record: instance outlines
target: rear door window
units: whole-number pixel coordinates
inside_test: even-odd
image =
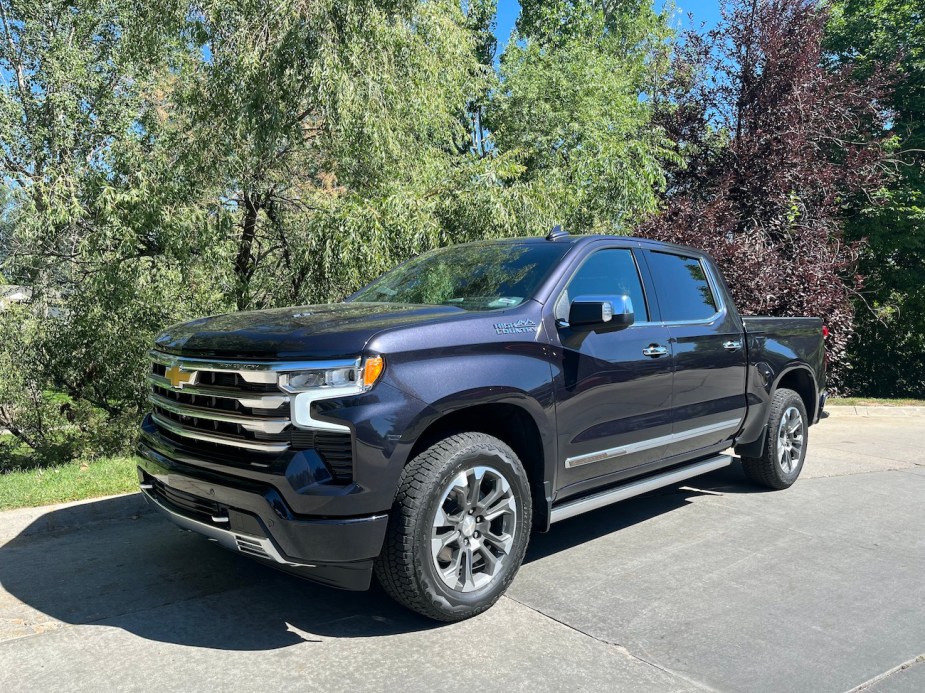
[[[702,261],[698,258],[656,251],[650,251],[646,257],[658,297],[662,321],[667,322],[704,321],[710,319],[719,309]]]

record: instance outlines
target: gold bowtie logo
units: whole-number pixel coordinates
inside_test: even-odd
[[[170,383],[173,388],[180,389],[187,384],[194,384],[197,371],[184,371],[178,366],[172,366],[165,371],[165,377]]]

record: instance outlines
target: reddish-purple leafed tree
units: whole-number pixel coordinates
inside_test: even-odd
[[[687,166],[672,171],[663,213],[641,227],[640,234],[702,248],[713,254],[727,278],[740,310],[747,314],[820,316],[832,331],[827,341],[832,382],[836,386],[854,321],[850,294],[862,280],[854,271],[858,248],[843,242],[839,223],[851,201],[880,189],[889,173],[881,126],[889,116],[881,104],[892,79],[886,69],[858,81],[848,68],[829,65],[821,48],[827,16],[825,8],[813,0],[731,0],[723,5],[723,19],[715,31],[688,34],[676,57],[672,80],[657,98],[659,119],[686,155]]]

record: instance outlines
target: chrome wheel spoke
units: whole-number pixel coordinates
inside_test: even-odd
[[[494,576],[501,564],[501,559],[485,546],[481,545],[478,549],[478,553],[482,558],[484,562],[485,570],[489,576]]]
[[[432,552],[434,557],[437,558],[442,551],[454,543],[458,544],[461,535],[459,531],[454,529],[441,536],[436,536],[432,537]]]
[[[460,581],[460,571],[464,553],[461,549],[456,551],[450,561],[448,566],[440,571],[441,576],[447,584],[455,587]]]
[[[484,510],[484,519],[486,522],[490,522],[504,514],[513,513],[516,506],[516,504],[513,497],[504,497],[493,506]]]
[[[451,494],[455,496],[460,505],[465,508],[465,504],[468,494],[469,481],[465,472],[461,472],[450,482],[450,486],[447,495]]]
[[[468,485],[466,501],[466,507],[471,510],[478,506],[481,491],[481,487],[484,476],[484,470],[478,468],[471,471],[471,475],[468,479]]]
[[[462,553],[462,575],[460,580],[463,591],[468,591],[474,588],[473,565],[473,553],[471,548],[466,546]]]
[[[492,506],[500,499],[504,496],[507,490],[506,483],[500,483],[504,480],[495,480],[492,490],[487,493],[485,497],[481,499],[479,506],[486,514]]]
[[[455,526],[455,520],[448,515],[442,506],[437,509],[434,525],[435,528],[450,527]]]
[[[513,537],[508,534],[496,535],[489,531],[486,531],[483,535],[484,542],[489,543],[500,551],[505,554],[509,553],[511,547],[513,543]]]

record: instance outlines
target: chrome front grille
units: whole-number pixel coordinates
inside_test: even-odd
[[[291,426],[289,407],[290,397],[276,387],[276,374],[273,370],[237,372],[233,363],[218,363],[196,359],[182,359],[157,352],[151,352],[152,367],[148,377],[150,386],[149,400],[152,406],[152,417],[158,427],[172,435],[196,441],[272,454],[287,451],[291,443],[288,430]],[[176,388],[169,378],[179,372],[186,382],[178,381]]]
[[[290,410],[290,395],[280,390],[277,383],[280,370],[310,369],[314,364],[308,363],[238,362],[179,357],[155,351],[150,353],[151,367],[148,377],[152,419],[161,437],[207,459],[225,463],[270,468],[281,453],[291,450],[315,449],[336,481],[346,481],[352,477],[352,440],[350,434],[300,429],[292,425]]]

